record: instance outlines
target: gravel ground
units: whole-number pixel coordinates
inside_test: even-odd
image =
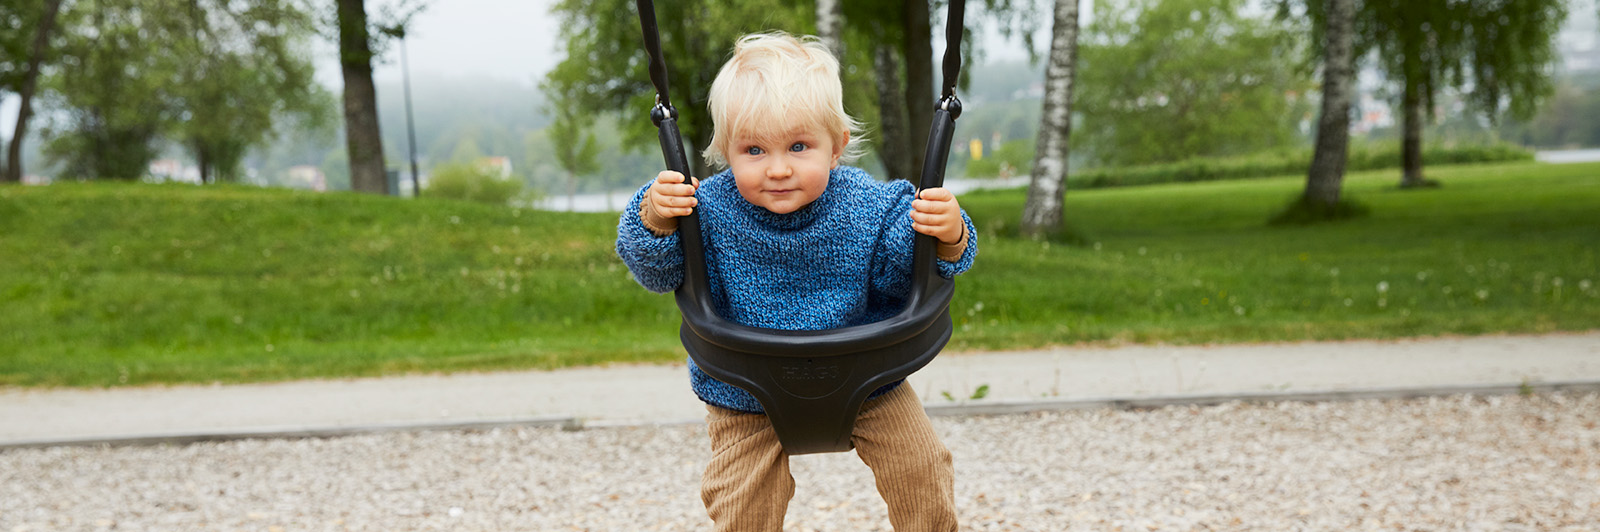
[[[1320,403],[1227,404],[1213,407],[1172,407],[1143,411],[1096,410],[934,420],[956,457],[958,500],[965,530],[1052,531],[1327,530],[1600,531],[1600,393]],[[170,447],[32,449],[0,452],[0,531],[113,530],[341,531],[348,530],[593,530],[602,531],[709,530],[696,487],[708,453],[703,426],[592,429],[574,432],[540,428],[372,435],[331,439],[242,441]],[[798,487],[786,531],[889,530],[885,509],[868,471],[853,454],[806,455],[792,459]]]

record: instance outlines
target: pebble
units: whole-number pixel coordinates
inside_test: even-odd
[[[933,419],[956,460],[956,496],[964,531],[1324,531],[1409,530],[1450,531],[1600,531],[1600,394],[1555,393],[1546,395],[1495,397],[1460,396],[1322,403],[1235,403],[1206,407],[1176,406],[1145,410],[1097,410]],[[709,450],[703,425],[589,429],[521,428],[451,432],[389,433],[327,439],[253,440],[156,447],[20,449],[0,452],[0,531],[102,530],[169,531],[294,530],[298,531],[473,530],[677,531],[710,529],[697,489]],[[792,458],[798,492],[789,509],[785,531],[888,531],[887,511],[868,470],[852,452]]]

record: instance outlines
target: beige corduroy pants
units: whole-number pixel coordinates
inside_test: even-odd
[[[897,532],[948,532],[956,530],[952,456],[933,431],[929,418],[909,384],[903,383],[889,393],[866,402],[855,423],[852,438],[858,456],[872,471],[879,492],[886,502],[891,524]],[[707,421],[713,454],[702,480],[701,497],[718,532],[780,532],[788,505],[796,489],[789,467],[789,456],[784,452],[766,415],[749,414],[708,405]]]

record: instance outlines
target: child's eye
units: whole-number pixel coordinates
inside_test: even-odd
[[[746,148],[746,153],[753,156],[756,155],[760,155],[763,153],[762,149],[756,146],[751,146]]]
[[[803,151],[808,147],[802,142],[796,142],[790,146],[790,152],[798,152]]]

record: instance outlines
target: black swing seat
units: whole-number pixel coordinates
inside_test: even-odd
[[[799,331],[764,329],[736,324],[719,318],[703,290],[681,289],[675,294],[684,320],[679,335],[692,360],[709,376],[750,392],[763,406],[787,454],[799,454],[850,451],[854,422],[863,404],[875,389],[902,379],[928,364],[950,339],[953,327],[948,311],[955,283],[936,274],[913,274],[913,284],[905,309],[888,319],[870,324],[819,331]],[[917,268],[931,268],[932,255],[931,237],[918,237],[915,253]]]

